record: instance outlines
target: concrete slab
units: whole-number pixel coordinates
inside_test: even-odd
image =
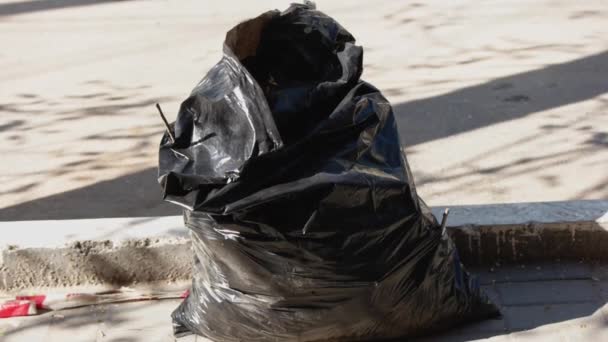
[[[582,200],[580,201],[561,201],[539,202],[507,203],[499,203],[480,205],[457,205],[450,207],[449,226],[494,226],[523,225],[533,223],[592,223],[608,227],[608,200]],[[439,205],[432,209],[436,217],[441,218],[443,210]]]
[[[78,242],[91,241],[101,242],[106,241],[111,241],[112,245],[118,245],[132,241],[142,241],[148,239],[150,243],[158,243],[179,242],[189,239],[189,235],[183,224],[182,216],[171,216],[167,217],[110,218],[98,219],[63,220],[25,221],[7,222],[0,223],[3,233],[0,237],[0,246],[17,246],[21,248],[61,248]]]
[[[608,308],[607,298],[593,298],[581,297],[580,291],[586,291],[574,283],[578,279],[552,280],[550,287],[561,287],[567,290],[562,293],[549,291],[541,296],[536,304],[530,305],[527,299],[530,293],[539,294],[538,289],[549,285],[545,279],[536,280],[531,268],[527,270],[532,274],[524,281],[515,283],[497,282],[498,286],[507,286],[516,285],[516,289],[491,297],[499,306],[503,314],[501,318],[466,325],[435,335],[420,339],[418,341],[446,341],[453,342],[482,340],[506,342],[535,341],[604,341],[608,335],[608,321],[604,311]],[[95,341],[130,341],[210,342],[205,338],[193,336],[176,339],[171,334],[170,314],[179,304],[180,300],[163,300],[122,304],[102,305],[85,308],[47,313],[40,316],[6,319],[0,320],[0,338],[6,342],[43,340],[48,342]],[[556,272],[563,274],[576,274],[576,264],[566,263],[557,267]],[[505,278],[503,273],[507,271],[497,270],[499,278]],[[486,284],[490,279],[482,279]],[[605,267],[605,263],[597,266]],[[569,304],[554,304],[565,302]]]

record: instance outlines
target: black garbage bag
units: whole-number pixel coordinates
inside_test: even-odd
[[[176,335],[191,332],[218,341],[358,341],[411,336],[498,314],[496,309],[480,292],[478,284],[463,270],[453,245],[417,193],[401,144],[390,104],[374,86],[360,80],[363,54],[352,35],[329,16],[304,5],[293,5],[283,12],[272,11],[240,24],[227,33],[223,59],[214,66],[183,103],[173,127],[175,142],[165,133],[160,146],[159,179],[166,200],[184,207],[184,221],[191,232],[195,260],[191,293],[173,314]]]

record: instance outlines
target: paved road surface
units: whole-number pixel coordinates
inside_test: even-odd
[[[442,205],[608,198],[608,7],[604,1],[531,0],[511,1],[403,1],[319,0],[319,8],[334,16],[356,36],[365,49],[365,79],[379,87],[393,104],[421,196],[432,205]],[[238,5],[220,1],[99,1],[77,0],[35,1],[0,1],[0,156],[0,220],[51,219],[177,214],[177,208],[161,203],[155,168],[162,125],[153,106],[158,100],[171,119],[193,86],[220,57],[224,32],[240,20],[269,9],[286,7],[287,1],[241,1]]]

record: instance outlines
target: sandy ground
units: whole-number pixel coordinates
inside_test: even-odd
[[[365,50],[363,78],[380,88],[394,105],[403,141],[422,197],[432,205],[442,205],[608,198],[608,7],[604,1],[425,1],[326,1],[318,1],[318,8],[333,16],[353,33]],[[149,1],[106,1],[72,0],[12,2],[0,1],[0,161],[0,220],[163,215],[176,213],[178,209],[160,202],[160,192],[156,180],[157,147],[163,127],[153,106],[158,100],[170,118],[174,118],[179,105],[206,71],[220,59],[224,33],[237,22],[272,8],[286,8],[288,1]]]

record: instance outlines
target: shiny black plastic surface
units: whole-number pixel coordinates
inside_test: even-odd
[[[176,333],[192,332],[217,341],[350,341],[403,338],[498,314],[496,308],[480,293],[479,286],[462,268],[453,245],[417,193],[400,141],[391,105],[375,87],[361,80],[363,51],[351,34],[329,17],[304,5],[293,5],[284,12],[272,11],[236,26],[227,34],[223,59],[214,66],[183,103],[174,126],[175,144],[165,134],[160,146],[159,177],[166,200],[184,207],[185,225],[191,230],[195,257],[192,291],[173,315]]]

